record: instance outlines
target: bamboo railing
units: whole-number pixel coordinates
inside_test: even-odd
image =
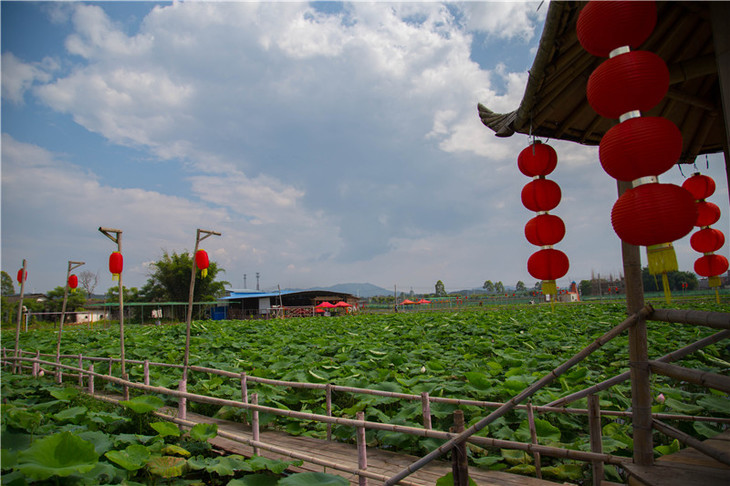
[[[148,393],[156,393],[177,398],[180,407],[177,417],[164,415],[167,419],[184,425],[192,423],[185,416],[188,401],[245,409],[252,412],[252,439],[235,435],[228,437],[251,445],[256,450],[267,450],[360,476],[362,485],[368,478],[388,484],[413,484],[404,480],[408,475],[449,450],[460,451],[462,443],[469,442],[477,446],[520,450],[533,455],[539,472],[540,455],[582,461],[592,464],[594,484],[601,484],[603,464],[623,465],[632,462],[632,458],[605,454],[601,450],[600,416],[610,416],[634,418],[634,412],[599,410],[597,393],[629,378],[629,371],[542,406],[520,403],[640,320],[665,320],[722,329],[717,333],[647,363],[651,371],[705,386],[730,392],[730,380],[726,376],[686,369],[669,363],[680,359],[701,348],[730,337],[730,314],[721,313],[657,311],[647,306],[606,333],[506,403],[431,396],[426,392],[418,395],[336,385],[277,380],[201,366],[189,365],[190,372],[213,374],[239,381],[241,389],[241,401],[231,400],[187,392],[184,386],[177,390],[150,385],[150,367],[182,369],[183,365],[126,359],[125,364],[143,364],[143,384],[113,376],[114,365],[121,362],[119,358],[48,354],[17,350],[17,357],[7,355],[14,350],[3,349],[2,357],[3,365],[11,365],[20,371],[29,370],[35,377],[47,372],[60,380],[64,377],[78,379],[79,386],[86,384],[89,393],[95,395],[94,380],[99,379],[118,385],[125,389],[135,389]],[[305,453],[288,450],[259,441],[259,428],[256,416],[261,412],[302,420],[327,424],[327,439],[331,440],[331,425],[352,426],[358,439],[359,457],[357,468],[322,460]],[[591,440],[591,452],[540,445],[534,433],[529,444],[473,435],[498,417],[514,409],[527,410],[529,421],[534,424],[534,413],[563,413],[588,415]],[[367,456],[364,435],[365,430],[379,430],[445,440],[443,445],[389,478],[367,471]],[[332,392],[372,395],[410,401],[420,401],[423,414],[423,427],[404,426],[364,420],[364,414],[354,418],[332,416]],[[320,390],[324,391],[325,415],[281,409],[259,404],[257,394],[248,392],[252,383],[288,388]],[[450,432],[432,429],[430,403],[478,406],[495,410],[466,430],[457,426]],[[726,464],[730,464],[726,453],[719,452],[691,437],[665,424],[664,420],[710,421],[730,425],[730,419],[656,413],[649,416],[653,428],[692,447]],[[566,404],[584,397],[589,397],[589,409],[565,408]],[[108,374],[95,372],[95,364],[108,364]],[[454,453],[454,462],[463,461],[463,454]],[[60,359],[75,361],[75,365],[63,364]],[[85,362],[89,363],[88,369],[83,368]]]

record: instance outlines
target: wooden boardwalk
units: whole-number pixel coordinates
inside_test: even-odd
[[[301,451],[313,456],[333,462],[357,468],[358,455],[356,445],[299,436],[292,436],[283,432],[265,430],[260,433],[259,441],[291,450]],[[469,471],[470,477],[480,486],[553,486],[560,483],[497,471],[492,471],[471,467]],[[418,457],[368,447],[367,455],[368,463],[368,471],[388,476],[393,475],[418,459]],[[438,479],[451,471],[451,462],[437,461],[430,464],[410,475],[406,480],[411,483],[424,486],[434,486]],[[194,422],[216,423],[220,431],[239,436],[246,439],[251,439],[251,432],[249,428],[240,423],[222,420],[188,412],[187,419]],[[209,441],[215,448],[249,457],[253,455],[253,448],[246,444],[219,436]],[[291,468],[294,472],[312,471],[317,472],[326,472],[346,477],[353,486],[359,483],[356,475],[305,462],[302,466]],[[274,459],[291,460],[288,456],[261,450],[260,455]],[[380,484],[377,480],[369,479],[369,484]]]
[[[632,476],[629,481],[630,486],[730,486],[730,466],[722,463],[699,452],[693,448],[687,447],[674,454],[663,456],[657,460],[653,466],[642,467],[631,464],[625,466]],[[708,439],[704,443],[730,455],[730,428],[714,438]]]

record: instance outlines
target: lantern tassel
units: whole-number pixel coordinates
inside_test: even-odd
[[[112,275],[112,280],[114,281],[118,281],[119,279],[119,275],[121,274],[115,273],[113,274]]]
[[[201,278],[206,278],[207,276],[207,268],[203,268],[205,269],[201,269]]]
[[[554,280],[544,280],[542,283],[542,290],[543,294],[554,296],[556,296],[557,292],[557,288],[556,281]]]
[[[672,243],[663,243],[665,244],[652,245],[647,247],[647,254],[649,273],[653,275],[662,274],[678,270],[678,266],[676,254],[674,249]]]
[[[669,282],[668,278],[667,273],[662,273],[662,279],[663,289],[665,297],[665,300],[668,305],[671,304],[671,291],[669,286]]]

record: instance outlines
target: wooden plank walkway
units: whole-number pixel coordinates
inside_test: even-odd
[[[356,445],[299,436],[292,436],[283,432],[264,430],[260,433],[259,441],[265,443],[292,450],[300,451],[333,462],[357,468],[357,450]],[[565,484],[497,471],[492,471],[471,467],[469,471],[470,477],[480,486],[553,486],[557,484]],[[393,475],[415,461],[418,457],[368,447],[368,471],[388,476]],[[435,461],[407,477],[406,481],[423,486],[434,486],[438,479],[451,471],[451,462]],[[218,425],[219,430],[251,440],[250,428],[240,423],[226,421],[188,412],[187,419],[196,422],[214,423]],[[229,453],[239,454],[248,457],[254,454],[251,446],[237,441],[220,437],[209,440],[213,446]],[[305,462],[302,466],[290,469],[295,472],[311,471],[337,474],[348,479],[353,486],[359,483],[356,475],[331,469],[326,469],[322,466]],[[291,460],[289,457],[267,451],[261,450],[260,455],[274,459]],[[377,480],[369,479],[369,484],[378,484]]]
[[[691,447],[687,447],[674,454],[663,456],[657,460],[653,466],[643,467],[630,464],[625,465],[631,476],[628,484],[632,486],[730,486],[730,466],[713,459]],[[730,453],[730,428],[715,437],[704,441],[704,443],[718,450]]]

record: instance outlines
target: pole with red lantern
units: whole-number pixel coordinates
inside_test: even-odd
[[[25,284],[28,275],[27,268],[27,263],[25,259],[22,260],[22,266],[17,275],[17,279],[20,285],[20,297],[18,303],[17,324],[15,338],[15,344],[14,357],[19,358],[19,340],[23,311],[23,303]],[[20,363],[16,360],[12,368],[14,373],[18,370],[20,370]]]
[[[567,274],[569,267],[568,257],[561,251],[552,247],[565,237],[565,226],[561,218],[548,213],[560,204],[561,190],[556,182],[544,178],[557,167],[557,155],[553,147],[536,140],[533,144],[522,150],[518,157],[518,168],[525,175],[534,179],[522,189],[521,197],[524,207],[539,214],[527,222],[525,229],[525,236],[530,243],[541,248],[528,259],[527,266],[530,275],[542,281],[542,292],[546,295],[551,295],[551,303],[557,298],[557,289],[556,280]]]
[[[60,359],[61,337],[63,330],[67,305],[68,294],[69,288],[75,289],[78,283],[78,280],[76,276],[70,274],[73,270],[85,264],[86,262],[68,261],[66,279],[66,283],[64,289],[64,295],[63,299],[61,317],[57,339],[56,363],[60,365]],[[56,378],[57,383],[61,383],[62,379],[61,367],[57,367]]]
[[[109,269],[112,274],[112,280],[118,280],[119,305],[120,343],[120,356],[121,376],[123,380],[127,380],[125,354],[124,323],[124,311],[123,284],[122,273],[123,269],[122,246],[122,230],[113,228],[99,227],[98,230],[117,245],[117,250],[110,255],[109,262]],[[129,399],[129,387],[123,386],[123,393],[125,401]]]
[[[185,391],[187,382],[189,360],[190,338],[195,282],[196,268],[201,269],[201,275],[204,279],[207,275],[207,269],[209,265],[209,259],[206,251],[199,248],[200,242],[212,235],[221,236],[221,232],[197,229],[195,247],[193,254],[190,286],[189,291],[189,299],[187,312],[186,335],[183,369],[183,377],[180,386],[181,391]],[[179,407],[179,417],[185,420],[186,414],[186,399],[181,397]]]
[[[705,200],[715,192],[715,181],[710,177],[696,172],[689,178],[685,180],[682,186],[690,192],[695,199],[698,211],[697,220],[694,225],[701,228],[691,236],[690,243],[693,249],[703,255],[695,261],[694,267],[695,273],[708,278],[708,286],[715,289],[716,303],[720,303],[718,288],[721,284],[720,275],[728,271],[729,264],[728,259],[722,255],[714,254],[725,244],[725,236],[721,231],[709,227],[719,220],[721,214],[718,206]]]

